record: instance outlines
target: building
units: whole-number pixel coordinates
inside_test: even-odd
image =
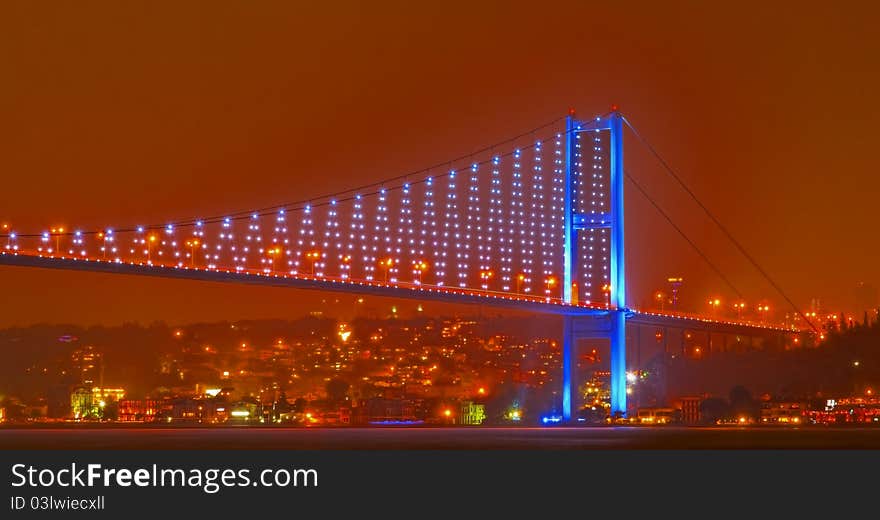
[[[761,422],[765,424],[801,424],[806,406],[800,403],[776,402],[762,403],[761,414]]]
[[[92,397],[94,397],[90,389],[82,386],[76,386],[70,394],[70,408],[71,416],[75,419],[82,419],[94,417],[95,413]]]
[[[118,420],[121,422],[150,422],[154,421],[159,409],[159,402],[155,400],[129,400],[121,399],[119,402],[119,409]]]
[[[195,422],[201,419],[202,409],[199,402],[193,399],[187,398],[180,398],[172,401],[171,412],[169,416],[171,420],[186,422],[192,421]]]
[[[232,404],[228,408],[228,421],[241,422],[250,422],[256,420],[261,416],[259,403],[253,400],[243,399]]]
[[[321,425],[336,426],[347,426],[351,424],[351,408],[340,407],[337,409],[325,411],[319,414],[319,421]]]
[[[673,408],[639,408],[636,415],[635,422],[642,424],[653,424],[660,425],[679,423],[681,415],[679,411]]]
[[[814,424],[871,424],[876,425],[880,424],[880,398],[843,398],[841,399],[828,399],[823,410],[809,410],[808,415],[809,421]]]
[[[93,396],[91,400],[95,403],[100,403],[119,402],[125,397],[125,390],[121,388],[92,387],[92,392]]]
[[[418,422],[422,422],[417,419],[412,401],[398,398],[394,399],[378,398],[373,398],[361,402],[359,406],[353,410],[352,422],[356,424],[410,424]]]
[[[702,420],[700,408],[702,400],[700,397],[680,397],[681,421],[685,424],[699,424]]]
[[[482,404],[477,404],[472,401],[463,401],[460,405],[459,423],[463,425],[481,425],[486,418],[485,411],[485,406]]]

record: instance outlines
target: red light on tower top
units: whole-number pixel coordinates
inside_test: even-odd
[[[568,111],[568,115],[571,116],[575,116],[576,112],[574,107],[570,107]]]
[[[616,112],[620,109],[619,108],[617,104],[612,104],[611,106],[611,110],[612,112]]]

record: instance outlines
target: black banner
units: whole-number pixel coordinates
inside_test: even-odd
[[[632,450],[575,452],[563,451],[346,451],[232,451],[0,451],[6,494],[2,518],[16,518],[36,514],[58,516],[93,514],[110,517],[160,515],[171,518],[209,514],[224,518],[241,515],[278,513],[330,517],[351,513],[366,518],[400,518],[423,514],[459,517],[512,515],[518,519],[527,511],[553,516],[561,512],[589,515],[599,511],[617,512],[628,517],[672,511],[776,512],[788,516],[797,511],[816,511],[826,507],[838,512],[870,506],[877,481],[871,476],[880,465],[880,451],[650,451]]]

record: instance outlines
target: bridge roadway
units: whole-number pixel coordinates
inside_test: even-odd
[[[10,253],[0,251],[0,265],[132,275],[226,283],[237,283],[289,288],[366,294],[387,297],[437,301],[448,303],[482,305],[554,315],[603,318],[610,311],[604,307],[568,304],[556,298],[404,282],[388,283],[339,278],[267,273],[255,270],[235,271],[172,266],[157,264],[136,263]],[[760,335],[769,333],[796,332],[784,328],[750,323],[709,319],[697,316],[630,311],[626,321],[637,325],[704,330],[729,334]]]

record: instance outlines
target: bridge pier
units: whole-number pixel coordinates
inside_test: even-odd
[[[577,353],[577,342],[582,339],[608,339],[610,343],[610,373],[611,415],[621,414],[625,415],[627,410],[626,377],[626,312],[614,310],[598,315],[576,316],[567,316],[563,317],[562,365],[563,371],[562,406],[563,421],[570,422],[573,418],[578,393],[579,381],[575,378]]]
[[[576,356],[576,345],[577,339],[573,333],[573,322],[575,318],[571,316],[566,316],[563,318],[562,361],[563,377],[562,400],[562,408],[563,420],[569,423],[572,419],[573,404],[572,400],[577,394],[577,384],[574,380],[573,376],[574,370],[574,360]]]
[[[667,327],[663,327],[661,332],[662,336],[663,344],[663,348],[664,354],[668,354],[669,352],[668,339],[668,329]]]
[[[625,415],[627,411],[626,376],[626,316],[624,311],[612,311],[610,318],[611,322],[610,341],[610,376],[611,404],[610,412],[612,416],[619,413]]]
[[[611,340],[610,369],[611,415],[626,414],[626,279],[625,275],[623,133],[623,119],[616,107],[612,107],[612,112],[606,116],[584,121],[575,121],[573,111],[566,120],[566,144],[563,195],[564,230],[563,243],[563,302],[574,303],[579,299],[574,289],[578,279],[578,236],[580,231],[589,232],[606,228],[610,241],[607,277],[607,303],[609,310],[581,316],[566,316],[563,336],[563,420],[572,421],[574,404],[573,400],[577,395],[577,383],[574,379],[577,340],[583,338],[601,338]],[[581,164],[576,161],[578,147],[577,138],[579,133],[609,131],[608,212],[597,212],[593,206],[579,207],[578,187]]]

